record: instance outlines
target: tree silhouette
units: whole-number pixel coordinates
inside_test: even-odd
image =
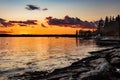
[[[120,37],[120,15],[117,16],[117,20],[119,27],[119,39]]]
[[[108,25],[109,21],[108,15],[107,17],[106,15],[105,22],[105,27]]]
[[[100,20],[99,21],[97,30],[98,34],[105,36],[114,36],[112,37],[119,36],[120,38],[120,15],[119,15],[115,17],[113,16],[114,17],[110,16],[109,18],[107,15],[104,22],[102,19]]]
[[[97,28],[98,32],[97,30],[98,34],[101,35],[102,33],[102,29],[104,25],[104,22],[102,18],[99,20],[98,26],[98,30]]]
[[[112,21],[115,21],[114,15],[112,18]]]
[[[110,22],[109,20],[110,24],[112,21],[112,17],[110,15]]]

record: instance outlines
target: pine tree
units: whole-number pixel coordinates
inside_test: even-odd
[[[112,21],[115,21],[114,15],[112,18]]]
[[[97,28],[98,34],[102,35],[101,34],[102,30],[101,29],[103,28],[104,24],[104,22],[102,18],[99,20],[98,26],[98,30]]]
[[[108,16],[106,16],[105,21],[105,26],[106,28],[109,22],[109,20]]]
[[[118,20],[117,20],[119,27],[119,39],[120,37],[120,15],[117,16]]]
[[[120,20],[120,16],[119,14],[116,18],[116,21],[119,22]]]

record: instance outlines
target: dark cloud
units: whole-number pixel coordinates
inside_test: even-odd
[[[46,26],[42,23],[41,22],[41,26],[45,28],[47,28],[47,26]]]
[[[38,7],[35,5],[26,5],[25,9],[26,8],[28,10],[40,10],[40,7]]]
[[[38,20],[37,22],[37,20],[33,20],[21,21],[7,21],[4,19],[0,18],[0,27],[11,27],[15,25],[15,24],[19,24],[17,25],[22,26],[33,25],[37,25]]]
[[[73,25],[77,24],[81,24],[83,21],[76,17],[76,18],[71,17],[67,16],[65,16],[64,19],[60,19],[49,17],[45,18],[48,20],[48,24],[53,25],[65,24],[69,24]]]
[[[3,27],[9,27],[14,25],[10,22],[8,22],[4,19],[0,18],[0,23],[2,26]]]
[[[76,18],[71,17],[67,16],[65,16],[64,19],[60,19],[49,17],[46,18],[49,25],[61,25],[59,26],[63,25],[69,27],[67,26],[73,27],[71,28],[76,28],[80,27],[85,28],[91,28],[95,27],[94,23],[86,21],[83,21],[76,17]],[[70,25],[71,25],[72,26],[70,26]]]
[[[49,9],[48,8],[44,8],[41,10],[45,11]]]
[[[4,19],[0,18],[0,22],[3,22],[7,20]]]
[[[33,25],[37,25],[37,20],[28,20],[26,21],[8,21],[11,23],[16,23],[20,25],[20,26]]]
[[[25,23],[29,25],[37,25],[37,20],[27,20]]]

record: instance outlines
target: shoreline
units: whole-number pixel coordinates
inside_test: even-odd
[[[78,37],[74,34],[19,34],[21,35],[17,34],[13,34],[15,35],[9,34],[0,34],[0,37]]]
[[[91,55],[80,60],[73,63],[69,66],[68,67],[60,68],[54,70],[50,72],[48,71],[38,71],[30,72],[26,72],[22,74],[17,74],[10,76],[8,76],[8,80],[14,80],[18,79],[23,80],[120,80],[120,75],[119,77],[120,73],[120,45],[119,47],[115,47],[111,48],[98,51],[89,52]]]

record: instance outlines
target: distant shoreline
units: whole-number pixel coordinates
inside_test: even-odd
[[[21,35],[17,34],[14,35],[10,34],[0,34],[0,37],[78,37],[74,34],[19,34]]]

